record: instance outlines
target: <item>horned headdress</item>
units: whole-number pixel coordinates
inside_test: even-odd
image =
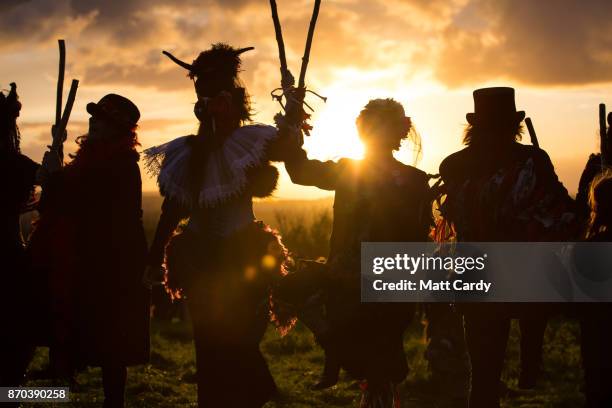
[[[216,43],[209,49],[200,53],[196,59],[190,64],[179,59],[167,51],[162,52],[178,65],[188,71],[188,75],[194,82],[198,99],[210,97],[214,97],[224,90],[232,95],[240,121],[250,120],[250,106],[248,96],[238,77],[241,65],[240,55],[245,52],[254,49],[254,47],[241,48],[237,49],[225,43]]]
[[[240,54],[254,49],[254,47],[236,49],[225,43],[216,43],[208,50],[201,52],[191,65],[179,59],[167,51],[163,51],[163,54],[170,58],[176,64],[189,71],[189,77],[194,78],[200,77],[215,72],[222,73],[233,78],[237,77],[241,63]]]

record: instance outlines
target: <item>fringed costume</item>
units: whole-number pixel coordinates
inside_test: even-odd
[[[167,272],[165,283],[172,296],[186,296],[193,326],[197,368],[198,400],[199,407],[262,407],[276,391],[275,384],[258,346],[271,319],[285,330],[293,324],[292,319],[277,312],[272,296],[272,287],[285,273],[286,251],[277,234],[264,224],[254,219],[252,198],[269,196],[276,187],[278,172],[268,161],[279,159],[277,152],[278,136],[276,127],[260,125],[239,126],[249,117],[244,89],[236,86],[240,50],[217,43],[212,49],[202,53],[192,65],[181,63],[196,80],[197,103],[196,115],[200,121],[199,134],[179,138],[145,152],[148,167],[157,178],[161,193],[164,197],[162,212],[150,252],[149,264],[154,267],[165,264]],[[185,219],[178,233],[174,234],[180,221]]]

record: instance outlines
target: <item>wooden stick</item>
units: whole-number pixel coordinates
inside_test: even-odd
[[[599,106],[599,120],[600,142],[601,163],[603,167],[609,163],[608,152],[609,147],[607,141],[606,115],[606,106],[602,102]]]
[[[273,20],[276,38],[277,43],[279,51],[280,67],[281,74],[282,78],[285,78],[288,69],[286,59],[285,49],[279,17],[278,15],[276,1],[274,0],[270,0],[271,11]],[[284,87],[289,84],[282,84]]]
[[[64,157],[63,156],[64,131],[66,130],[70,116],[75,100],[78,87],[79,81],[73,78],[71,85],[66,103],[60,123],[60,126],[56,128],[55,136],[53,140],[52,146],[52,150],[56,151],[60,157]]]
[[[306,45],[304,55],[302,59],[302,64],[298,84],[298,88],[304,88],[305,84],[305,75],[309,60],[309,56],[311,48],[314,32],[315,27],[318,16],[321,0],[315,0],[313,12],[310,23]]]
[[[58,40],[59,50],[59,67],[57,87],[56,103],[56,107],[55,124],[57,128],[60,125],[62,113],[62,106],[63,88],[65,68],[65,42],[62,38]]]
[[[65,107],[62,116],[61,123],[62,129],[66,129],[70,116],[75,100],[78,87],[79,83],[79,80],[73,79],[71,85]]]
[[[527,126],[530,137],[531,142],[534,147],[539,148],[539,143],[537,137],[531,118],[527,117],[525,120],[525,122]]]

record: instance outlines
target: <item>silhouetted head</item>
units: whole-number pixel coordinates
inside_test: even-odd
[[[610,228],[612,225],[612,172],[607,170],[596,177],[591,184],[589,195],[589,204],[591,212],[589,230],[589,236],[596,234],[604,228]]]
[[[84,137],[77,138],[79,145],[94,143],[116,144],[134,147],[138,144],[136,131],[140,117],[140,112],[134,103],[125,97],[115,94],[109,94],[102,97],[98,103],[92,102],[88,103],[86,109],[91,116],[89,120],[89,127],[88,134]]]
[[[251,113],[249,97],[238,76],[240,70],[242,53],[254,49],[252,47],[236,49],[225,43],[216,43],[208,50],[201,52],[197,58],[190,64],[185,63],[166,51],[162,52],[176,63],[188,71],[188,76],[194,80],[195,88],[198,99],[194,109],[195,116],[201,121],[209,114],[208,109],[209,100],[223,93],[231,94],[231,104],[233,108],[233,115],[241,122],[250,120]]]
[[[414,131],[411,120],[405,113],[403,106],[398,102],[391,98],[370,100],[360,113],[356,120],[357,129],[361,140],[365,144],[367,154],[387,154],[399,149],[403,139],[409,138],[414,143],[419,153],[420,151],[420,140],[418,134]]]
[[[125,97],[115,94],[109,94],[102,97],[98,103],[92,102],[88,103],[86,109],[91,116],[89,122],[89,137],[93,139],[106,138],[117,138],[135,131],[140,116],[140,112],[134,103]]]
[[[20,134],[17,126],[16,121],[19,116],[22,105],[21,104],[18,97],[15,83],[10,83],[11,89],[7,95],[0,91],[0,152],[19,153],[20,151]]]
[[[504,144],[520,140],[522,132],[522,127],[521,123],[525,117],[525,112],[516,110],[514,89],[509,87],[494,87],[478,89],[473,92],[474,104],[474,112],[466,114],[466,119],[468,123],[463,140],[465,145],[495,145]]]

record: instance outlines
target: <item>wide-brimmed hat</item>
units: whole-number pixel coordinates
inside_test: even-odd
[[[466,113],[466,119],[469,124],[474,125],[476,124],[507,123],[521,122],[525,117],[525,111],[516,111],[515,98],[515,92],[514,88],[508,87],[492,87],[478,89],[473,92],[474,106],[474,113]]]
[[[132,128],[136,126],[138,121],[140,118],[140,112],[134,103],[125,97],[115,94],[108,94],[101,98],[99,102],[96,103],[92,102],[87,104],[86,109],[88,113],[95,117],[100,117],[108,120],[122,127]]]

